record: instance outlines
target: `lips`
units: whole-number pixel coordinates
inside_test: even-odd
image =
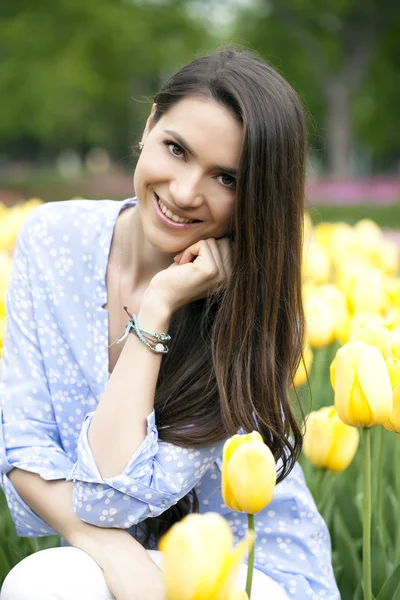
[[[171,209],[158,195],[154,192],[156,198],[160,209],[166,217],[175,223],[177,223],[189,225],[196,222],[201,222],[197,219],[194,219],[179,212]],[[170,217],[173,215],[179,218],[188,219],[189,223],[186,222],[184,223],[175,220]],[[171,216],[166,214],[167,211],[171,213]]]

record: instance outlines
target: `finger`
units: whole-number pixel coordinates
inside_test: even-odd
[[[216,241],[219,246],[222,259],[227,277],[231,276],[233,268],[233,245],[232,241],[227,238],[222,238]]]
[[[201,240],[188,248],[184,251],[180,260],[180,265],[191,262],[204,271],[212,278],[217,276],[219,270],[210,247],[205,240]]]
[[[218,279],[226,279],[226,273],[224,264],[220,249],[220,246],[215,238],[209,238],[205,241],[209,246],[213,256],[215,262],[218,268],[219,273],[218,275]]]

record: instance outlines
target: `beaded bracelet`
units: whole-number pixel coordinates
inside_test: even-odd
[[[123,308],[129,317],[129,320],[124,335],[115,343],[120,344],[127,337],[130,332],[135,333],[140,340],[152,351],[156,353],[167,353],[169,349],[167,345],[163,342],[171,341],[171,336],[168,334],[163,332],[159,333],[154,332],[150,332],[139,327],[137,316],[130,314],[126,306]],[[143,334],[147,334],[148,336],[156,338],[157,343],[153,344],[145,338]]]

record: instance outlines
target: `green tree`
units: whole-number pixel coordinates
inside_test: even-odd
[[[140,102],[156,91],[161,80],[172,70],[191,59],[197,51],[207,45],[207,36],[203,26],[189,17],[182,2],[175,0],[141,2],[118,0],[43,0],[15,0],[0,4],[0,95],[2,99],[2,112],[0,120],[0,144],[4,152],[30,142],[38,149],[52,152],[64,146],[83,147],[99,143],[110,149],[126,149],[139,132],[140,121],[149,104]]]
[[[321,122],[321,132],[327,155],[328,169],[332,175],[341,177],[349,175],[350,153],[354,139],[354,133],[368,128],[367,120],[374,111],[375,99],[366,102],[362,95],[367,93],[369,98],[384,96],[383,88],[393,90],[395,71],[394,60],[386,62],[381,71],[379,64],[374,69],[380,71],[382,87],[374,91],[372,80],[368,78],[377,56],[384,57],[386,53],[382,46],[390,42],[391,52],[396,48],[398,58],[400,47],[399,36],[394,33],[399,22],[400,6],[395,0],[326,0],[322,5],[312,0],[259,0],[241,11],[236,22],[235,36],[244,40],[278,66],[282,65],[283,72],[305,99],[310,111]],[[386,126],[388,137],[393,139],[388,119]],[[385,142],[385,137],[375,134],[375,139],[379,139],[381,144]],[[365,117],[356,119],[359,110]],[[380,114],[381,121],[385,120],[385,114]],[[318,138],[314,138],[314,144],[319,145]]]

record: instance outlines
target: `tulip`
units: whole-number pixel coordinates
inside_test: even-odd
[[[347,295],[353,312],[364,311],[381,312],[388,306],[388,300],[385,288],[385,282],[383,274],[379,269],[373,269],[371,268],[362,272],[351,280],[350,284],[347,291]]]
[[[383,423],[383,427],[390,431],[397,433],[400,433],[400,360],[392,359],[386,360],[386,362],[391,382],[393,397],[392,395],[393,403],[393,407],[392,412],[388,420]]]
[[[276,482],[276,463],[271,451],[264,443],[261,436],[258,432],[254,431],[246,435],[235,435],[225,442],[223,450],[222,477],[222,493],[225,504],[234,511],[256,514],[267,506],[271,501],[274,493]]]
[[[383,320],[384,325],[387,329],[392,330],[395,328],[400,328],[400,308],[393,308],[388,309]],[[400,306],[400,285],[399,288],[399,299],[398,306]]]
[[[327,346],[333,342],[335,338],[335,320],[330,306],[323,297],[319,294],[318,288],[311,288],[309,287],[304,289],[304,309],[306,318],[308,339],[311,347],[321,348]]]
[[[303,452],[307,459],[315,466],[326,469],[332,472],[339,472],[345,470],[349,465],[355,456],[359,443],[359,433],[357,429],[346,424],[341,421],[338,416],[334,406],[328,406],[309,414],[306,424],[306,429],[303,441]]]
[[[349,338],[360,328],[367,326],[378,326],[387,327],[387,319],[380,314],[373,312],[357,312],[350,318],[349,325]]]
[[[235,435],[225,442],[223,450],[222,473],[222,494],[225,504],[233,510],[248,513],[248,525],[250,533],[255,531],[254,515],[266,507],[271,501],[274,493],[276,482],[276,463],[271,451],[264,443],[259,432],[254,431],[246,435]],[[246,585],[246,591],[250,599],[254,564],[254,545],[249,555]]]
[[[383,240],[379,249],[377,253],[377,262],[379,267],[388,275],[395,276],[398,271],[399,267],[399,252],[396,243],[391,240]]]
[[[328,305],[333,318],[333,335],[335,339],[345,343],[348,339],[349,319],[349,315],[346,296],[339,287],[333,284],[320,285],[318,291],[320,296]]]
[[[331,365],[331,380],[335,393],[335,407],[340,418],[344,423],[356,427],[360,426],[365,428],[383,424],[390,416],[392,409],[392,389],[389,374],[383,357],[378,348],[369,345],[362,341],[356,341],[347,343],[337,351],[335,358]]]
[[[351,336],[349,341],[363,341],[370,345],[377,347],[381,352],[384,358],[387,359],[391,357],[391,352],[389,340],[390,340],[390,331],[386,327],[373,325],[365,325],[354,332]]]
[[[399,308],[400,306],[400,277],[394,278],[386,278],[385,283],[385,287],[386,293],[390,307],[389,310],[396,311],[400,312]],[[400,326],[400,319],[399,324]]]
[[[389,349],[390,353],[389,357],[394,357],[392,358],[400,359],[400,327],[395,327],[391,330],[390,334],[389,343]]]
[[[216,513],[197,514],[193,513],[173,525],[160,540],[159,547],[163,553],[164,563],[164,578],[167,596],[168,600],[237,600],[247,597],[239,593],[234,584],[234,579],[246,553],[254,543],[254,533],[250,531],[246,538],[233,549],[233,534],[226,520],[220,515]]]
[[[373,221],[369,219],[361,219],[354,227],[353,231],[354,231],[357,247],[360,253],[373,259],[378,255],[384,241],[382,229]]]
[[[333,260],[336,264],[340,264],[349,256],[353,255],[356,248],[356,237],[352,227],[345,223],[337,223],[333,225],[331,241],[331,255]]]
[[[303,274],[305,278],[314,280],[319,283],[324,283],[330,280],[331,264],[330,258],[323,246],[313,240],[304,245],[303,256]]]

